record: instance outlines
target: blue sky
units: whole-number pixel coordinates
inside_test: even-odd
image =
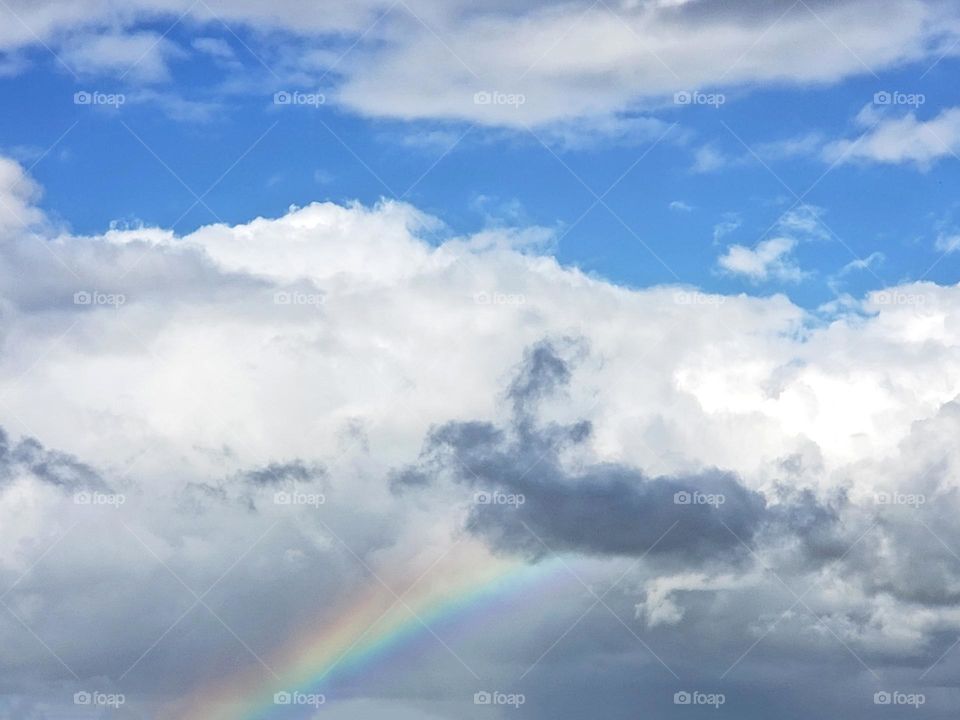
[[[161,77],[145,82],[137,70],[152,60],[74,71],[63,53],[34,46],[21,51],[23,70],[2,79],[10,109],[0,121],[3,151],[22,160],[45,189],[43,207],[78,233],[95,234],[115,222],[171,227],[182,235],[211,222],[235,223],[282,214],[289,205],[321,201],[372,203],[395,195],[444,220],[447,234],[466,234],[491,224],[534,224],[556,230],[554,253],[563,262],[633,287],[683,281],[714,292],[785,293],[800,304],[813,308],[845,292],[857,296],[890,282],[923,278],[946,283],[955,279],[956,261],[936,248],[937,237],[955,231],[956,161],[946,137],[941,155],[927,163],[862,161],[833,164],[822,155],[828,143],[867,131],[854,120],[866,105],[891,118],[913,113],[923,122],[956,104],[956,59],[934,55],[875,70],[865,63],[836,82],[760,84],[705,88],[724,95],[723,105],[683,106],[668,97],[611,113],[607,119],[562,117],[546,122],[526,121],[521,106],[511,127],[484,120],[373,117],[336,103],[339,67],[320,72],[316,84],[288,82],[288,71],[271,68],[275,46],[254,28],[172,21],[168,17],[136,23],[136,30],[178,48],[163,58]],[[809,207],[817,214],[816,241],[800,237],[794,255],[802,279],[757,279],[722,271],[716,261],[731,244],[753,247],[767,237],[785,211]],[[276,107],[272,95],[277,89],[330,95],[323,106]],[[123,94],[131,99],[120,108],[75,105],[73,95],[81,90]],[[328,37],[284,39],[295,47],[338,54],[361,52]],[[919,106],[876,106],[874,94],[885,91],[923,95]],[[848,263],[869,258],[872,265],[836,277]],[[216,49],[219,57],[197,48],[197,36]],[[602,131],[604,121],[622,127],[616,134]],[[829,34],[823,39],[854,55]],[[135,102],[145,92],[158,98]]]

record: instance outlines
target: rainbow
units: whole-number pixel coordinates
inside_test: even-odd
[[[373,580],[334,621],[318,622],[263,665],[195,693],[184,705],[165,716],[179,720],[269,720],[289,713],[290,707],[275,704],[274,693],[326,694],[328,702],[337,700],[328,693],[335,684],[360,681],[367,674],[406,651],[416,654],[432,642],[441,647],[433,627],[477,627],[503,604],[532,589],[565,577],[560,561],[531,564],[494,557],[486,551],[475,547],[425,571],[418,580],[396,585]],[[451,654],[450,663],[458,662]]]

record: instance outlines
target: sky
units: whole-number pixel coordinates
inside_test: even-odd
[[[154,720],[693,718],[954,717],[960,700],[960,551],[957,432],[960,428],[960,95],[960,4],[922,0],[569,0],[369,0],[306,3],[295,0],[0,0],[0,719],[131,718]]]

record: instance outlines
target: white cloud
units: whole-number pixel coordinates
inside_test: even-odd
[[[838,274],[842,276],[854,271],[868,270],[875,265],[884,261],[885,257],[883,253],[878,251],[872,253],[865,258],[853,260],[845,265]]]
[[[163,92],[148,88],[143,88],[124,93],[125,104],[140,104],[153,106],[160,110],[167,118],[179,122],[194,122],[201,123],[210,121],[224,110],[224,105],[218,101],[204,100],[196,100],[185,98],[173,92]]]
[[[35,206],[41,192],[40,187],[26,174],[19,163],[9,158],[0,156],[0,231],[9,231],[13,229],[28,229],[43,222],[45,217]]]
[[[695,151],[694,158],[693,171],[699,173],[708,173],[716,171],[725,167],[733,161],[725,154],[713,146],[708,145],[699,148]]]
[[[777,237],[762,241],[752,248],[736,244],[729,247],[726,253],[718,258],[718,264],[726,271],[733,274],[742,275],[753,281],[765,281],[773,279],[790,282],[797,282],[803,278],[803,274],[797,265],[788,259],[797,242],[791,238]]]
[[[199,331],[180,324],[190,316],[208,327],[196,337],[212,347],[233,337],[251,352],[219,352],[223,365],[243,374],[259,366],[263,388],[277,387],[270,363],[252,362],[259,339],[268,343],[260,349],[268,354],[281,336],[293,363],[346,351],[345,341],[373,343],[350,350],[349,357],[383,356],[396,366],[383,380],[416,386],[446,381],[483,400],[475,412],[488,408],[488,394],[530,341],[578,326],[569,319],[597,313],[630,325],[638,314],[659,313],[664,317],[663,331],[675,333],[677,320],[683,317],[684,335],[664,350],[662,370],[699,349],[723,342],[746,323],[775,343],[784,342],[779,333],[799,322],[804,313],[783,299],[726,298],[720,313],[697,305],[676,305],[672,288],[628,291],[560,266],[551,258],[528,252],[547,235],[545,229],[496,229],[438,244],[439,221],[404,203],[386,202],[375,207],[312,204],[275,219],[260,218],[238,226],[210,225],[180,239],[162,229],[113,230],[94,238],[61,237],[46,242],[63,263],[29,237],[6,242],[3,266],[5,277],[33,268],[36,285],[5,283],[13,314],[7,316],[7,332],[28,332],[22,340],[40,344],[56,327],[31,325],[33,309],[44,308],[48,323],[60,316],[78,320],[79,335],[93,345],[61,348],[63,358],[49,357],[26,379],[42,384],[70,382],[70,375],[50,371],[60,362],[96,374],[108,370],[90,389],[109,385],[111,373],[98,355],[124,335],[125,313],[145,319],[141,341],[153,351],[170,355],[152,358],[139,343],[122,342],[132,363],[162,361],[164,374],[176,373],[179,352],[190,369],[190,339]],[[42,435],[52,444],[97,457],[119,451],[99,432],[87,433],[90,408],[108,401],[110,394],[88,396],[74,408],[69,399],[85,389],[63,385],[64,413]],[[731,254],[729,269],[758,277],[774,274],[796,241],[779,236],[755,248]],[[465,325],[473,329],[456,353],[467,363],[449,377],[423,373],[422,354],[413,347],[448,349],[446,330]],[[122,292],[128,297],[122,313],[110,313],[74,306],[71,297],[83,282],[106,292]],[[923,330],[928,319],[938,317],[930,304],[925,309],[887,306],[871,326]],[[223,396],[193,421],[194,428],[170,429],[187,437],[195,428],[218,446],[228,437],[216,406],[240,401]],[[323,309],[273,306],[273,289],[314,287],[325,296]],[[477,307],[472,298],[481,291],[523,294],[526,302],[517,306]],[[144,429],[157,406],[131,396],[122,401]],[[617,330],[592,332],[584,326],[591,342],[610,351],[623,342]],[[52,420],[38,405],[20,405],[23,419],[40,431]],[[279,441],[293,454],[311,451],[283,431],[257,441]],[[20,196],[6,194],[4,203],[21,202],[20,212],[36,220],[43,216]],[[36,189],[14,162],[3,163],[20,187]],[[30,357],[28,345],[5,359],[11,379],[17,363]],[[327,339],[320,345],[301,345],[292,338],[316,334]],[[486,347],[487,333],[502,334],[503,347]],[[331,355],[327,371],[347,372],[348,367]],[[249,408],[273,415],[251,397]],[[361,389],[344,382],[330,388],[351,386],[344,398]],[[253,293],[248,299],[229,294],[235,289]],[[703,460],[727,465],[728,456]],[[423,425],[409,434],[417,444]],[[5,230],[12,235],[20,226],[12,222]],[[804,429],[821,437],[814,423]],[[733,327],[715,322],[722,315]]]
[[[694,153],[693,171],[700,173],[711,173],[725,168],[751,166],[768,165],[790,159],[806,157],[816,157],[823,151],[824,141],[819,133],[809,133],[800,136],[778,140],[754,143],[748,150],[738,143],[734,153],[720,148],[715,144],[709,144],[699,147]]]
[[[953,253],[960,249],[960,235],[954,234],[938,235],[935,245],[935,249],[944,253]]]
[[[824,241],[831,238],[830,231],[820,218],[824,213],[822,208],[805,203],[787,211],[777,219],[777,227],[781,232],[804,241],[811,241],[815,240]]]
[[[191,47],[201,52],[216,58],[224,60],[234,59],[235,55],[231,46],[223,38],[209,37],[198,37],[191,41]]]
[[[675,594],[729,589],[745,583],[743,577],[731,576],[710,577],[703,574],[683,574],[674,576],[664,576],[659,578],[646,589],[644,598],[635,608],[636,616],[643,619],[649,628],[664,625],[675,625],[683,619],[684,609],[675,602]]]
[[[679,200],[674,200],[669,203],[668,208],[672,211],[686,213],[692,212],[694,208],[686,202]]]
[[[80,74],[129,76],[134,80],[149,82],[165,81],[171,77],[168,62],[172,59],[185,56],[183,51],[167,38],[153,32],[139,32],[128,34],[93,34],[74,37],[61,50],[61,55],[71,69]]]
[[[724,213],[720,221],[714,225],[713,232],[713,242],[717,243],[725,237],[740,228],[742,224],[742,220],[738,213],[728,212]]]
[[[820,207],[804,204],[787,210],[779,218],[772,229],[777,233],[775,237],[760,241],[752,248],[738,244],[731,245],[725,254],[718,258],[718,265],[726,272],[737,275],[741,275],[754,282],[777,280],[785,282],[798,282],[808,275],[799,267],[791,256],[794,249],[802,242],[830,240],[830,232],[819,217],[824,213]],[[728,215],[725,220],[714,228],[714,243],[740,226],[737,215]]]
[[[932,24],[942,11],[920,2],[885,2],[882,14],[857,3],[817,4],[815,14],[800,6],[776,23],[779,7],[754,16],[735,4],[728,13],[706,13],[697,2],[674,8],[646,4],[615,8],[619,18],[604,7],[537,6],[518,18],[488,15],[438,28],[442,43],[421,28],[411,27],[418,41],[386,49],[376,61],[358,60],[340,96],[344,102],[367,113],[420,117],[459,117],[499,124],[537,123],[565,117],[606,114],[640,101],[669,97],[678,90],[709,87],[717,83],[730,87],[766,81],[829,82],[865,72],[863,62],[876,69],[926,54],[927,39],[940,32]],[[527,102],[518,110],[502,104],[471,107],[472,92],[485,89],[524,94]],[[411,75],[422,79],[416,84],[410,82]],[[730,58],[718,66],[717,58]]]
[[[759,143],[752,149],[758,156],[766,161],[776,161],[794,158],[816,156],[824,144],[823,136],[816,132],[811,132],[781,140]]]
[[[255,53],[278,73],[311,83],[334,64],[341,81],[330,95],[353,110],[372,116],[462,119],[500,126],[545,125],[582,118],[602,119],[626,112],[663,106],[677,91],[698,88],[749,88],[761,83],[828,83],[952,52],[950,40],[957,27],[955,9],[944,3],[907,0],[812,2],[784,10],[779,4],[730,3],[708,11],[704,3],[627,3],[599,6],[585,1],[570,3],[532,2],[513,6],[497,5],[478,15],[469,3],[423,0],[398,7],[382,0],[304,8],[302,3],[285,0],[268,4],[231,0],[191,6],[176,0],[135,0],[122,6],[91,0],[71,3],[14,3],[22,23],[6,23],[0,34],[0,47],[15,49],[36,43],[37,37],[55,46],[64,38],[63,58],[91,71],[122,70],[142,50],[148,35],[131,29],[147,17],[188,13],[192,20],[220,29],[219,20],[260,30],[281,29],[293,40],[280,50],[274,43],[255,43]],[[145,79],[162,78],[169,45],[163,42],[141,63]],[[338,47],[316,49],[315,35],[339,35],[360,41],[340,62]],[[88,37],[81,46],[73,39],[100,27],[116,28],[102,38]],[[477,92],[501,93],[504,101],[475,102]]]
[[[826,161],[839,163],[868,162],[891,164],[913,164],[922,169],[926,169],[940,159],[956,155],[960,148],[960,108],[947,108],[928,120],[920,120],[915,113],[909,113],[901,117],[878,117],[875,111],[869,108],[858,115],[858,123],[864,131],[858,138],[835,141],[825,148],[824,154]]]

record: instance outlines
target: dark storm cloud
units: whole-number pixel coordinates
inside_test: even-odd
[[[812,493],[782,491],[778,504],[770,508],[764,496],[743,486],[734,475],[716,469],[689,476],[649,477],[640,470],[620,463],[601,463],[573,469],[562,461],[563,453],[586,443],[593,429],[587,420],[565,425],[535,423],[538,402],[568,386],[572,375],[571,365],[555,343],[541,342],[529,349],[505,396],[514,411],[509,429],[485,421],[450,422],[431,430],[418,462],[393,476],[395,490],[428,486],[434,478],[445,477],[476,492],[467,523],[468,530],[486,538],[495,549],[537,557],[552,551],[569,551],[589,554],[673,558],[695,565],[720,558],[741,559],[760,531],[776,535],[792,532],[810,555],[827,559],[842,554],[843,543],[836,534],[837,514],[832,508],[821,506]],[[565,339],[561,344],[566,354],[582,352],[582,346]]]
[[[741,540],[750,541],[762,520],[763,498],[743,488],[731,477],[716,473],[683,479],[666,477],[648,478],[630,468],[617,465],[597,466],[579,475],[563,477],[552,460],[528,473],[523,481],[501,483],[504,492],[523,497],[523,504],[516,507],[495,504],[497,496],[488,504],[477,504],[470,514],[468,528],[486,537],[496,549],[520,551],[533,557],[555,550],[611,555],[675,555],[695,564],[717,556],[742,555]],[[693,497],[695,493],[723,496],[723,506],[679,504],[675,498],[684,494]],[[491,487],[497,478],[488,477],[485,484]],[[501,458],[513,467],[509,453]]]

